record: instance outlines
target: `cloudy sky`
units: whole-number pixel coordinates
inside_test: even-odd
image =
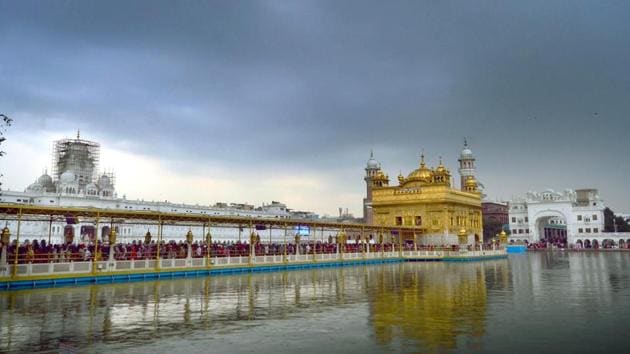
[[[478,175],[491,199],[506,199],[532,190],[595,187],[613,210],[630,212],[630,195],[628,186],[630,145],[630,2],[626,1],[289,1],[0,1],[0,111],[15,119],[3,148],[9,154],[0,161],[4,187],[22,190],[51,164],[50,141],[77,134],[102,144],[102,167],[116,171],[118,192],[132,198],[211,204],[218,201],[260,203],[279,199],[293,208],[335,214],[341,206],[360,216],[364,190],[363,171],[371,149],[392,178],[415,169],[422,149],[431,165],[436,165],[439,155],[454,173],[465,136],[477,158]]]

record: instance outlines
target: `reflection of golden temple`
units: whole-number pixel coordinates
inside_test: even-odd
[[[401,277],[388,277],[381,273],[372,305],[372,315],[376,339],[381,345],[393,342],[395,337],[401,336],[405,340],[418,340],[426,350],[439,352],[457,347],[457,335],[481,337],[485,334],[485,318],[487,298],[484,269],[484,264],[476,264],[463,267],[456,265],[446,272],[437,272],[434,264],[401,264]],[[404,271],[405,268],[414,267],[413,271]]]
[[[375,225],[393,227],[398,226],[413,227],[418,231],[402,231],[402,240],[412,240],[424,244],[471,244],[479,241],[482,234],[481,201],[481,194],[478,189],[478,183],[473,176],[466,176],[460,190],[451,186],[451,173],[443,164],[441,160],[436,168],[429,168],[426,164],[422,153],[419,167],[404,177],[401,173],[398,177],[399,186],[389,186],[389,177],[381,171],[380,165],[375,164],[369,171],[370,175],[366,180],[368,184],[368,197]],[[459,234],[459,230],[465,230],[465,239],[461,238]],[[391,238],[384,241],[394,242]]]

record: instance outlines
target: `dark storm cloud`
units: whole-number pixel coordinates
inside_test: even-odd
[[[298,169],[355,170],[357,175],[341,177],[346,188],[361,190],[361,168],[372,146],[390,174],[412,170],[423,147],[436,163],[438,153],[444,156],[452,169],[464,135],[470,137],[479,161],[480,172],[491,195],[507,197],[531,189],[594,186],[621,208],[630,209],[627,193],[620,197],[612,191],[627,189],[621,179],[630,169],[623,161],[630,149],[626,136],[630,126],[630,46],[626,45],[630,28],[627,2],[536,1],[520,2],[488,1],[434,2],[272,1],[165,2],[151,1],[94,2],[86,1],[16,2],[2,1],[0,5],[0,105],[26,129],[49,129],[52,119],[64,121],[69,131],[79,126],[88,136],[92,130],[110,138],[110,145],[118,139],[134,141],[139,153],[155,153],[156,144],[167,158],[182,157],[202,163],[209,160],[257,169],[291,165]],[[603,177],[600,171],[616,171]]]

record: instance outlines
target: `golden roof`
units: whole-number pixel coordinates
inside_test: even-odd
[[[422,153],[421,158],[420,168],[417,169],[413,171],[408,175],[407,180],[419,180],[425,182],[430,182],[432,179],[434,172],[434,171],[427,167],[426,166],[424,160],[424,153],[423,155]]]

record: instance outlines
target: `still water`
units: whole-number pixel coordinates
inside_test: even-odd
[[[185,279],[6,292],[0,292],[0,352],[195,352],[233,353],[440,352],[473,352],[496,353],[519,352],[630,352],[630,252],[585,253],[542,252],[512,256],[508,259],[467,263],[407,263]]]

